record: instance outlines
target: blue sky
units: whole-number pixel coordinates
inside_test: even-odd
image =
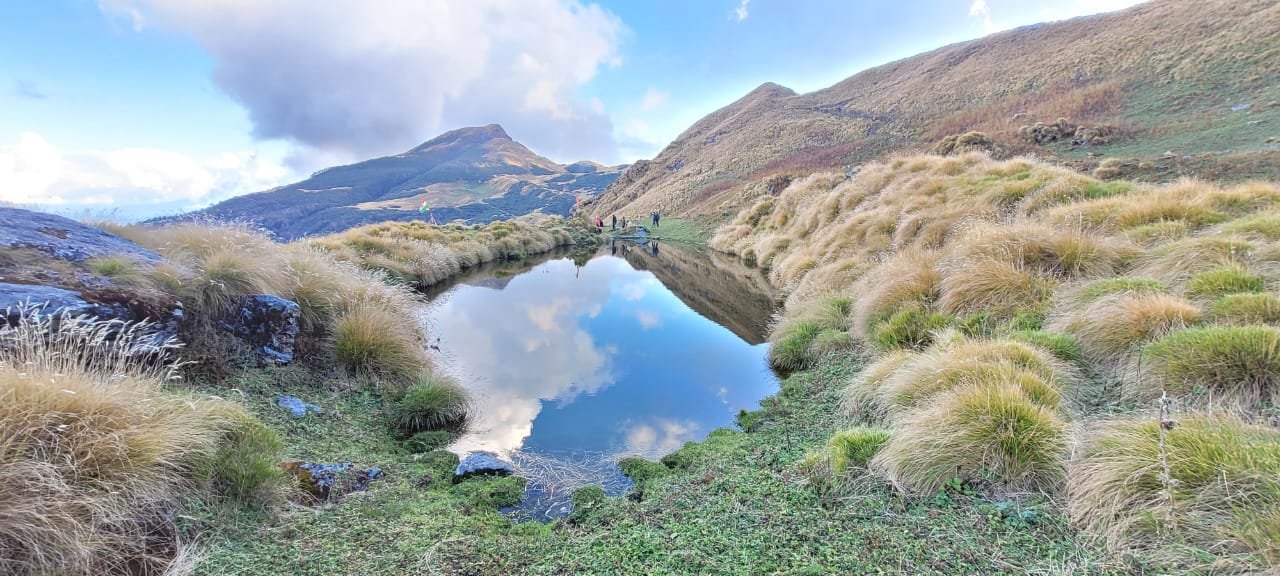
[[[559,162],[589,159],[612,163],[651,157],[693,122],[768,80],[805,92],[823,88],[868,67],[1002,29],[1121,8],[1135,0],[865,0],[655,0],[647,2],[623,0],[371,0],[316,3],[306,0],[44,0],[0,0],[0,201],[64,211],[119,211],[124,218],[173,212],[294,181],[321,167],[402,151],[447,129],[498,122],[516,139]]]

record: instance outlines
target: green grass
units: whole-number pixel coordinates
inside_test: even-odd
[[[717,429],[703,442],[687,445],[668,460],[675,467],[637,460],[623,463],[630,473],[645,476],[638,498],[604,498],[584,493],[591,510],[571,522],[512,524],[494,510],[522,485],[515,479],[467,481],[456,486],[446,480],[456,458],[408,454],[387,434],[379,396],[366,388],[328,393],[309,385],[310,377],[291,369],[255,373],[237,382],[251,408],[284,436],[287,456],[332,461],[344,459],[383,466],[388,478],[336,505],[272,517],[207,510],[204,556],[197,573],[208,574],[449,574],[836,574],[841,573],[996,574],[1065,571],[1077,574],[1111,574],[1100,549],[1079,542],[1052,501],[1031,498],[1020,505],[1038,512],[1031,523],[1010,516],[1006,506],[968,493],[945,493],[926,499],[907,499],[877,480],[850,487],[860,496],[849,502],[827,500],[798,470],[800,460],[843,428],[839,414],[814,407],[834,405],[859,364],[849,356],[826,358],[812,369],[789,376],[778,395],[765,400],[756,433]],[[270,403],[274,393],[296,393],[326,408],[324,416],[294,419]]]
[[[423,377],[405,390],[403,396],[387,408],[388,418],[393,426],[404,436],[410,436],[422,432],[462,426],[467,417],[469,400],[465,391],[453,382],[433,377]]]
[[[1023,330],[1013,332],[1008,335],[1009,339],[1023,342],[1037,346],[1048,351],[1060,359],[1070,362],[1082,362],[1083,356],[1079,342],[1071,335],[1058,332],[1051,332],[1040,330]]]
[[[1270,293],[1247,293],[1243,294],[1229,294],[1220,298],[1209,307],[1209,314],[1215,321],[1236,324],[1267,323],[1271,324],[1280,323],[1280,297]]]
[[[1260,292],[1264,291],[1264,282],[1262,277],[1238,267],[1225,267],[1203,272],[1191,277],[1187,282],[1186,293],[1189,298],[1215,298],[1226,294]]]
[[[657,228],[653,228],[648,218],[641,219],[638,223],[649,228],[652,234],[658,237],[663,241],[678,242],[698,246],[706,246],[718,227],[718,223],[699,219],[669,218],[664,216]],[[606,232],[609,222],[606,218]]]
[[[934,333],[949,326],[954,319],[949,315],[919,307],[910,307],[898,311],[882,321],[871,324],[868,329],[870,342],[879,350],[911,349],[918,350],[927,347],[933,340]]]
[[[1149,344],[1144,350],[1143,359],[1148,368],[1137,396],[1145,398],[1159,397],[1162,389],[1176,395],[1191,395],[1205,397],[1221,402],[1239,403],[1248,408],[1276,406],[1280,397],[1280,329],[1268,326],[1253,325],[1249,326],[1217,326],[1187,329],[1172,333]]]

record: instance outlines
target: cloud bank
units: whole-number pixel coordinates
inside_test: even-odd
[[[617,47],[624,30],[619,19],[598,6],[571,0],[525,0],[513,3],[496,0],[378,0],[315,2],[308,0],[228,0],[220,2],[191,2],[187,0],[100,0],[101,8],[136,29],[175,32],[192,37],[214,61],[214,83],[247,109],[257,139],[288,139],[316,152],[358,159],[399,152],[451,128],[497,122],[532,149],[562,161],[585,158],[611,160],[617,157],[610,120],[599,100],[581,98],[577,93],[602,67],[619,65]]]

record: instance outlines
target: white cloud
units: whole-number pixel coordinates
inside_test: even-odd
[[[670,93],[665,91],[659,90],[653,87],[648,87],[641,100],[641,109],[646,112],[655,111],[665,106],[669,99]]]
[[[616,155],[610,119],[597,105],[577,94],[603,66],[621,65],[616,46],[624,30],[619,19],[597,5],[571,0],[528,0],[514,3],[497,0],[345,0],[319,3],[308,0],[227,0],[219,2],[192,2],[185,0],[99,0],[103,10],[129,22],[135,28],[175,31],[191,36],[214,60],[214,83],[246,108],[257,138],[291,140],[329,153],[340,152],[356,158],[399,152],[445,130],[461,126],[500,123],[514,136],[538,151],[562,159],[596,158],[607,161]]]
[[[745,20],[749,17],[748,7],[750,0],[741,0],[740,4],[734,9],[734,17],[740,22]]]
[[[991,33],[997,30],[992,20],[990,8],[985,0],[974,0],[969,8],[969,16],[980,18],[983,24],[984,33]]]
[[[640,310],[636,312],[636,318],[643,330],[647,331],[662,326],[662,319],[656,312],[649,310]]]
[[[59,210],[95,210],[149,206],[176,211],[195,208],[235,195],[262,190],[281,183],[293,175],[278,163],[260,157],[252,152],[226,153],[210,158],[197,159],[180,153],[160,149],[130,148],[101,151],[63,151],[36,133],[22,133],[14,145],[7,147],[0,145],[0,201]]]
[[[626,448],[629,452],[651,457],[657,457],[677,450],[687,442],[695,439],[700,428],[697,423],[689,420],[681,421],[659,418],[652,424],[642,424],[636,425],[627,430],[625,437]]]

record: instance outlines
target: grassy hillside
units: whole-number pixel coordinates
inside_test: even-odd
[[[764,195],[718,232],[711,245],[757,263],[788,296],[772,335],[771,361],[782,370],[807,370],[843,350],[863,349],[871,364],[848,382],[841,403],[845,428],[800,465],[838,494],[861,489],[868,474],[921,497],[958,484],[1001,498],[1013,494],[1045,494],[1060,504],[1084,538],[1169,570],[1226,573],[1273,570],[1280,566],[1280,432],[1274,426],[1280,395],[1280,189],[1270,182],[1222,186],[1193,181],[1162,185],[1106,182],[1033,160],[994,161],[979,152],[956,157],[910,156],[865,166],[856,176],[821,172],[796,181],[777,195]]]
[[[803,175],[818,169],[847,169],[892,151],[928,149],[947,137],[978,130],[991,140],[981,145],[1003,154],[1032,153],[1057,158],[1080,169],[1094,170],[1111,157],[1130,178],[1168,180],[1185,175],[1234,181],[1280,175],[1280,144],[1268,138],[1280,137],[1280,68],[1280,6],[1266,0],[1157,0],[1119,12],[1021,28],[954,45],[864,71],[829,88],[802,95],[769,83],[694,124],[652,160],[635,163],[588,209],[591,214],[644,214],[659,208],[676,215],[734,213],[743,200],[779,183],[765,180],[770,175]]]

